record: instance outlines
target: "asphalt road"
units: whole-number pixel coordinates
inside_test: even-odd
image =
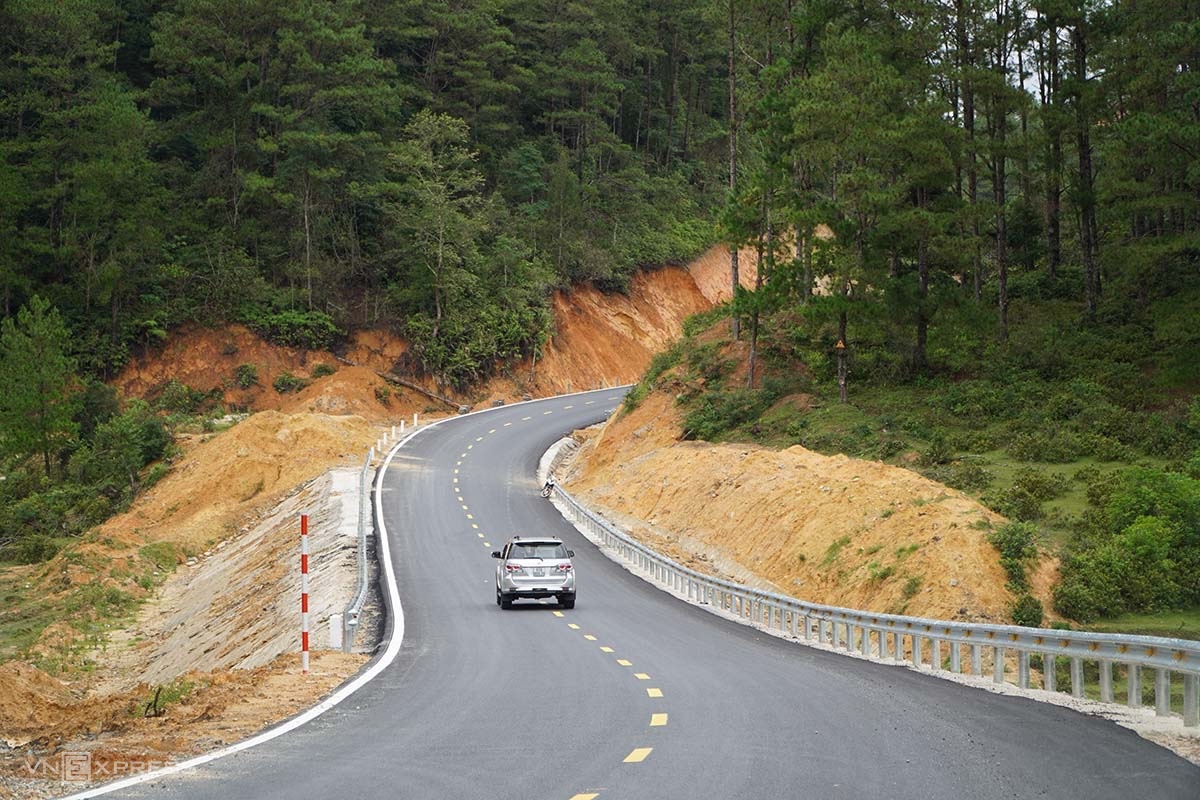
[[[564,432],[598,420],[620,401],[618,389],[595,393],[518,405],[456,419],[422,432],[400,451],[382,480],[383,508],[405,616],[403,644],[396,661],[350,699],[293,732],[191,771],[125,790],[120,796],[211,798],[429,798],[529,800],[749,798],[1087,798],[1200,798],[1200,769],[1114,724],[1058,707],[981,691],[898,667],[879,665],[789,643],[704,612],[651,587],[605,558],[539,496],[534,473],[541,453]],[[576,553],[578,606],[566,612],[549,603],[521,601],[509,612],[495,606],[492,551],[513,534],[560,535]]]

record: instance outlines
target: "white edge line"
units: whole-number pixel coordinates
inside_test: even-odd
[[[289,720],[250,738],[218,750],[185,761],[60,798],[60,800],[82,800],[107,794],[191,769],[264,743],[300,727],[341,703],[391,665],[400,651],[404,633],[404,618],[389,548],[387,531],[381,510],[382,473],[386,471],[397,452],[415,436],[445,422],[469,416],[502,410],[510,406],[485,408],[465,415],[456,415],[437,420],[413,431],[393,446],[379,470],[380,476],[375,482],[374,501],[376,522],[380,530],[380,562],[386,575],[388,595],[392,602],[394,618],[392,635],[384,652],[368,669],[321,702]],[[511,404],[516,405],[541,402],[600,391],[594,389]]]

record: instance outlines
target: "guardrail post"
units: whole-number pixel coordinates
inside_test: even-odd
[[[1079,657],[1072,657],[1070,663],[1071,691],[1072,696],[1078,698],[1084,697],[1085,683],[1084,679],[1083,660]]]
[[[1100,684],[1100,698],[1102,702],[1109,703],[1114,703],[1113,678],[1113,665],[1111,661],[1103,660],[1099,662]]]
[[[930,637],[930,665],[932,670],[936,672],[941,670],[942,644],[941,640],[935,637]]]
[[[1025,689],[1029,688],[1030,668],[1030,655],[1028,651],[1022,649],[1018,651],[1018,687]]]
[[[992,646],[993,658],[993,682],[997,684],[1004,684],[1004,648],[1000,646]]]
[[[1141,674],[1140,667],[1135,664],[1126,664],[1127,676],[1127,705],[1132,708],[1138,708],[1142,706]]]
[[[1184,683],[1183,702],[1183,719],[1185,727],[1200,727],[1200,674],[1192,673],[1184,673],[1183,678]]]
[[[971,644],[971,669],[973,674],[977,676],[982,676],[983,671],[982,666],[982,649],[981,645],[975,644]]]
[[[1159,668],[1155,670],[1155,715],[1161,717],[1169,716],[1170,712],[1170,674],[1169,670]]]
[[[951,641],[950,644],[950,662],[951,671],[955,673],[962,673],[961,645],[957,642]]]
[[[831,623],[831,644],[836,649],[840,647],[841,639],[840,628],[835,619]]]
[[[923,651],[923,644],[922,637],[914,633],[911,637],[913,653],[913,664],[919,668],[923,665],[924,658]]]
[[[1043,654],[1043,687],[1046,691],[1053,692],[1057,691],[1056,680],[1056,657],[1052,654]]]

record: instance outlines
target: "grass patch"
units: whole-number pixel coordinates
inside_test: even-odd
[[[850,536],[844,536],[837,539],[826,549],[821,565],[823,567],[831,565],[838,557],[840,553],[850,542]]]

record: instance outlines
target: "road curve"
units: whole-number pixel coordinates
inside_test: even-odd
[[[1030,700],[1000,696],[901,668],[879,665],[789,643],[696,609],[648,585],[605,558],[538,496],[534,473],[540,454],[564,432],[599,420],[620,401],[617,389],[505,407],[454,419],[420,433],[398,452],[381,480],[382,509],[402,599],[405,630],[398,658],[348,700],[291,733],[193,770],[123,790],[124,797],[239,798],[548,798],[566,800],[737,798],[1107,798],[1196,799],[1200,794],[1200,768],[1107,721]],[[491,552],[512,534],[558,534],[575,550],[579,597],[574,610],[526,601],[505,612],[495,606]]]

